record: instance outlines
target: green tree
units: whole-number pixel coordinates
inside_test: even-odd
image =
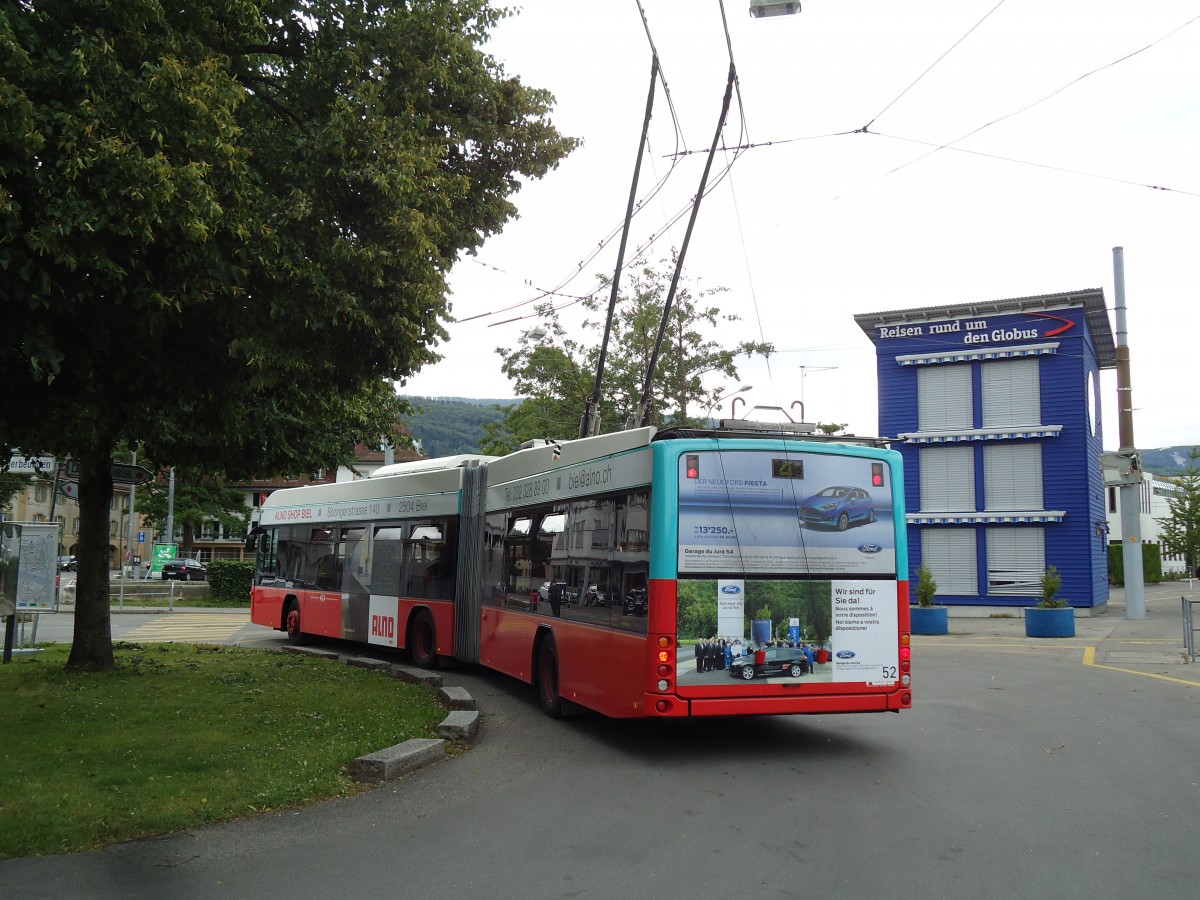
[[[480,48],[502,13],[481,0],[425,0],[387,5],[338,0],[196,0],[168,5],[155,0],[23,0],[0,7],[0,291],[6,340],[0,348],[0,383],[23,402],[0,405],[0,444],[75,458],[81,465],[79,571],[71,667],[103,670],[113,666],[106,560],[111,454],[121,440],[155,460],[237,474],[330,466],[351,456],[355,442],[388,433],[403,407],[391,385],[435,358],[446,315],[446,274],[461,252],[471,252],[515,214],[509,198],[524,177],[542,177],[574,145],[548,122],[552,97],[511,77]]]
[[[218,522],[228,530],[239,530],[245,527],[249,516],[243,492],[228,487],[221,476],[179,467],[174,467],[173,526],[182,529],[181,556],[191,556],[194,538],[207,522]],[[169,486],[164,480],[149,486],[148,491],[137,493],[137,509],[154,529],[165,527],[168,510]],[[167,541],[173,540],[173,536],[166,536]]]
[[[575,437],[587,402],[593,390],[611,290],[611,279],[601,275],[596,294],[582,303],[588,314],[578,332],[567,329],[553,303],[538,305],[539,326],[524,333],[516,346],[496,348],[503,359],[502,369],[518,395],[527,398],[520,406],[507,409],[504,421],[486,427],[485,453],[507,453],[528,439]],[[675,296],[652,381],[649,425],[698,425],[727,387],[723,384],[705,386],[704,377],[714,374],[737,380],[737,358],[756,354],[769,355],[775,348],[769,343],[744,341],[728,347],[712,335],[740,318],[706,302],[727,290],[723,288],[692,289],[682,278]],[[601,397],[602,431],[618,431],[638,408],[674,270],[674,260],[662,260],[657,267],[648,265],[625,274],[618,297],[608,343]],[[699,418],[688,414],[689,407],[701,410]]]
[[[1167,498],[1170,515],[1157,520],[1161,527],[1160,537],[1167,553],[1183,554],[1189,574],[1194,573],[1200,559],[1200,448],[1194,447],[1190,450],[1188,463],[1182,475],[1174,479],[1176,491]]]

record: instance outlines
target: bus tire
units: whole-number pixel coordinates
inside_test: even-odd
[[[438,666],[436,631],[436,625],[430,612],[426,609],[420,609],[414,615],[410,625],[408,645],[415,665],[421,668],[432,669]]]
[[[285,608],[283,625],[287,635],[288,642],[293,645],[301,645],[305,643],[306,637],[301,630],[301,617],[298,602],[295,598],[288,600]]]
[[[547,634],[538,645],[538,660],[536,681],[539,699],[542,710],[548,716],[555,719],[561,718],[563,703],[559,688],[559,670],[556,646],[553,636]]]

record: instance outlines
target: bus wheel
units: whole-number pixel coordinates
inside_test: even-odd
[[[415,614],[410,629],[409,645],[415,665],[422,668],[436,668],[438,663],[436,652],[436,627],[432,616],[428,610],[422,609]]]
[[[562,700],[559,690],[559,676],[557,654],[554,639],[548,636],[539,644],[537,682],[539,699],[543,711],[552,718],[559,718],[562,713]]]
[[[305,637],[301,629],[301,618],[298,603],[295,599],[289,601],[284,616],[284,623],[289,643],[299,645],[304,643]]]

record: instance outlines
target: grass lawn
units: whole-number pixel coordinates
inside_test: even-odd
[[[353,793],[357,788],[346,772],[353,758],[417,737],[434,737],[445,712],[432,688],[399,682],[385,674],[303,655],[209,645],[116,643],[116,671],[101,674],[66,671],[67,645],[48,645],[41,654],[0,665],[0,859],[92,849],[116,841],[176,831]]]

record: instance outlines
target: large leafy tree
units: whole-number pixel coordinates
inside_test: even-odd
[[[1176,492],[1167,498],[1170,516],[1158,520],[1161,527],[1160,536],[1167,552],[1184,555],[1189,573],[1195,573],[1200,562],[1200,448],[1194,447],[1190,451],[1188,463],[1182,475],[1174,479]]]
[[[79,568],[75,636],[68,666],[105,670],[113,665],[105,557],[112,449],[124,440],[155,461],[238,474],[331,465],[350,456],[355,442],[387,433],[402,408],[388,379],[403,379],[434,358],[446,311],[445,274],[461,252],[473,250],[515,213],[508,198],[524,178],[543,176],[573,145],[548,122],[551,96],[521,84],[479,49],[501,14],[482,0],[420,0],[396,5],[354,0],[121,0],[19,0],[0,6],[0,306],[6,339],[0,347],[0,384],[21,403],[0,404],[0,445],[73,457],[81,463]]]
[[[540,325],[525,332],[516,346],[496,349],[503,359],[502,369],[518,395],[528,398],[518,406],[507,408],[503,421],[485,427],[484,452],[509,452],[526,439],[576,437],[588,397],[593,392],[612,280],[601,276],[598,292],[582,303],[588,314],[579,330],[568,329],[552,302],[537,307]],[[712,298],[725,292],[724,288],[694,288],[682,277],[675,295],[651,383],[650,424],[697,424],[728,388],[718,379],[737,380],[737,358],[756,354],[769,355],[774,349],[771,343],[746,341],[727,346],[713,335],[740,317],[723,311]],[[675,260],[663,260],[656,266],[647,265],[626,275],[622,283],[613,316],[601,389],[602,431],[619,430],[638,409],[675,267]],[[701,411],[700,417],[689,415],[689,408]]]
[[[169,482],[160,481],[150,485],[144,496],[139,490],[138,499],[138,511],[144,514],[147,523],[157,528],[165,526],[169,505],[173,526],[182,530],[181,552],[183,556],[191,556],[194,538],[208,522],[218,522],[228,530],[239,530],[245,526],[248,517],[244,492],[227,486],[223,478],[206,472],[174,467],[173,497]],[[174,536],[167,536],[169,542]]]

